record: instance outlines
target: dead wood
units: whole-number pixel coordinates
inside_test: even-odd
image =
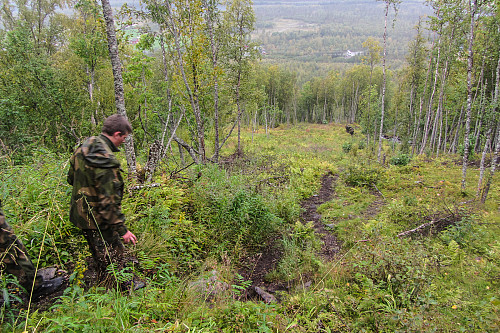
[[[425,223],[413,229],[402,232],[396,236],[398,237],[402,237],[410,235],[418,232],[422,232],[425,229],[439,224],[443,222],[444,221],[448,221],[452,216],[453,218],[453,214],[452,214],[445,217]]]
[[[138,185],[130,187],[130,191],[139,190],[145,188],[150,188],[159,187],[162,185],[158,183],[152,183],[154,184]]]
[[[271,294],[258,287],[256,287],[254,288],[257,294],[262,297],[263,300],[267,303],[276,303],[277,301],[275,297]]]

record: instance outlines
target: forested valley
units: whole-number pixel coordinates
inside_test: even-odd
[[[52,267],[51,275],[64,277],[64,286],[50,295],[38,298],[5,270],[9,255],[0,245],[0,332],[498,332],[500,319],[499,279],[500,275],[500,197],[498,169],[500,146],[500,6],[496,0],[145,0],[139,1],[80,0],[0,0],[0,208],[38,271]],[[121,206],[127,227],[137,236],[137,243],[124,245],[134,264],[123,269],[110,263],[106,282],[96,278],[96,268],[83,233],[69,221],[72,186],[66,180],[73,153],[88,137],[100,134],[105,118],[117,113],[128,119],[133,131],[117,154],[125,184]],[[138,290],[120,288],[134,276],[146,284]]]

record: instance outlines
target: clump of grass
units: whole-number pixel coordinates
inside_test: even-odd
[[[410,155],[402,153],[392,157],[391,158],[389,162],[390,164],[398,166],[404,166],[408,164],[411,160],[411,159]]]
[[[288,235],[281,240],[281,246],[283,250],[283,255],[275,270],[269,273],[265,278],[270,281],[284,281],[288,282],[293,280],[297,280],[301,275],[306,274],[315,273],[322,264],[320,260],[316,257],[316,252],[321,248],[321,242],[314,230],[313,222],[309,222],[305,224],[297,221]]]
[[[380,167],[373,165],[350,165],[343,176],[345,181],[347,185],[352,186],[371,186],[376,185],[383,180],[384,172]]]
[[[273,235],[277,230],[282,221],[270,209],[264,201],[263,197],[246,187],[246,179],[241,176],[229,177],[225,171],[213,166],[208,166],[201,171],[202,175],[194,185],[192,189],[192,199],[193,211],[195,219],[205,226],[209,234],[209,243],[216,247],[221,252],[228,251],[232,253],[242,247],[252,250],[258,248],[264,244],[264,240]]]

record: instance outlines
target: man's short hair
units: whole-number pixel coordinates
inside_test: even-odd
[[[132,134],[132,128],[127,118],[118,114],[114,114],[105,119],[102,130],[103,134],[112,135],[117,132],[124,134]]]

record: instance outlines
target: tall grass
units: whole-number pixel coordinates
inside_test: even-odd
[[[67,218],[70,188],[64,181],[68,158],[40,150],[28,165],[14,165],[5,161],[1,173],[0,194],[8,220],[27,247],[31,256],[40,259],[40,266],[55,265],[69,269],[76,267],[71,285],[49,311],[24,312],[2,319],[2,332],[24,330],[26,317],[28,331],[67,332],[151,332],[429,332],[496,332],[499,320],[498,277],[500,273],[499,212],[500,193],[494,189],[486,206],[470,206],[478,170],[469,170],[467,191],[460,191],[461,169],[452,162],[455,156],[440,157],[438,161],[415,156],[407,163],[388,163],[400,159],[399,152],[385,146],[387,164],[382,166],[373,162],[373,146],[365,146],[363,138],[351,138],[340,125],[299,125],[294,127],[271,129],[269,137],[262,131],[255,133],[243,132],[245,156],[223,167],[211,165],[192,167],[182,172],[181,181],[158,175],[156,180],[162,186],[128,192],[122,203],[129,227],[139,238],[138,245],[128,248],[140,259],[142,276],[149,282],[145,289],[128,295],[96,288],[86,290],[78,285],[79,274],[85,270],[86,244]],[[289,292],[280,294],[280,304],[267,304],[257,301],[242,302],[242,291],[250,283],[238,277],[238,269],[247,254],[261,252],[270,236],[276,237],[284,256],[266,279],[289,286]],[[322,244],[312,225],[299,222],[301,200],[318,193],[321,176],[329,171],[338,175],[333,198],[317,208],[324,223],[330,225],[342,245],[341,253],[331,262],[323,262],[315,255]],[[450,210],[462,214],[446,228],[405,238],[396,236]],[[215,276],[218,282],[229,287],[215,297],[197,288],[208,275]],[[236,143],[230,141],[223,155],[231,154]],[[350,150],[342,149],[345,142],[350,142]]]

